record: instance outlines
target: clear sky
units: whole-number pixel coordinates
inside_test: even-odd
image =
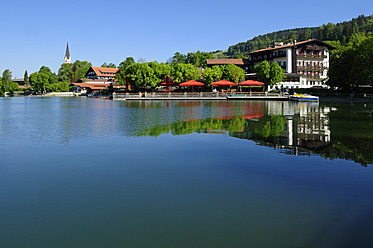
[[[44,1],[39,0],[31,1],[12,0],[2,2],[0,16],[1,37],[0,42],[0,74],[6,69],[13,71],[13,77],[23,77],[25,69],[29,75],[44,65],[50,67],[56,74],[63,61],[68,40],[72,61],[79,60],[89,61],[95,66],[100,66],[105,62],[117,65],[127,57],[132,56],[136,61],[140,58],[150,61],[166,62],[175,52],[188,53],[186,52],[225,50],[231,45],[248,40],[256,36],[285,29],[320,26],[329,22],[336,23],[350,20],[362,14],[367,16],[373,14],[373,0],[359,0],[351,1],[343,0],[281,1],[268,0],[262,1],[192,0],[184,1],[166,0],[150,1],[146,0],[130,1],[113,0],[109,1],[84,0]]]

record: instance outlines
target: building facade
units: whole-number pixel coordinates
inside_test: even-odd
[[[285,71],[285,75],[287,74],[298,75],[299,80],[294,80],[281,82],[279,86],[286,88],[302,88],[321,87],[325,87],[325,81],[327,78],[327,73],[329,66],[330,50],[334,49],[334,47],[321,41],[313,39],[315,40],[310,40],[299,42],[294,41],[294,43],[284,45],[283,43],[275,43],[273,47],[254,51],[249,53],[250,68],[252,71],[255,66],[260,64],[262,61],[267,60],[270,64],[277,62]]]
[[[112,81],[114,81],[115,74],[120,70],[117,68],[98,67],[90,67],[90,68],[87,73],[86,76],[87,79],[107,82]]]

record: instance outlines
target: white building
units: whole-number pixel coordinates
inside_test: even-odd
[[[286,79],[290,79],[278,84],[277,87],[292,88],[310,88],[316,86],[321,87],[325,87],[325,81],[327,78],[327,73],[329,66],[330,50],[335,48],[332,46],[319,40],[310,40],[299,42],[294,41],[294,43],[284,45],[283,43],[275,43],[273,47],[250,52],[248,58],[250,62],[251,69],[260,64],[262,61],[267,60],[270,64],[276,62],[285,70],[285,75],[292,75]]]

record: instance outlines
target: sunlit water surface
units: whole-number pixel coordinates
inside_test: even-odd
[[[372,105],[361,104],[329,103],[312,104],[306,103],[251,101],[200,101],[126,102],[81,98],[0,98],[0,247],[62,247],[293,247],[373,247],[373,175],[372,166],[373,136]]]

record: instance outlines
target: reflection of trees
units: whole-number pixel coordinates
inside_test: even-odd
[[[339,158],[344,159],[352,160],[363,165],[369,164],[373,164],[373,139],[372,124],[373,122],[372,109],[368,109],[362,104],[355,104],[352,109],[350,106],[340,106],[337,111],[332,112],[329,114],[330,120],[329,125],[331,133],[331,141],[332,145],[330,149],[323,154],[323,156],[333,159]]]
[[[246,119],[241,117],[227,118],[210,118],[203,120],[197,120],[180,122],[164,125],[157,125],[139,132],[136,134],[141,135],[159,136],[161,134],[170,133],[174,135],[181,135],[193,133],[206,133],[224,131],[228,131],[232,137],[251,140],[255,141],[258,145],[274,147],[284,153],[294,155],[307,155],[316,154],[328,159],[341,159],[352,160],[363,165],[369,164],[373,164],[373,133],[371,129],[373,121],[372,111],[368,112],[365,108],[360,109],[352,108],[348,106],[339,106],[337,111],[333,111],[328,114],[327,120],[324,124],[329,126],[330,136],[330,140],[319,140],[323,135],[320,126],[319,119],[312,121],[310,117],[315,115],[315,110],[307,115],[301,120],[299,115],[294,115],[290,117],[285,117],[281,115],[266,115],[262,118],[250,119]],[[308,121],[306,124],[311,127],[315,124],[315,129],[309,131],[312,133],[297,130],[297,127],[305,117]],[[289,135],[289,131],[293,132],[293,141]],[[296,143],[296,139],[301,139],[302,143]],[[292,144],[288,142],[292,140]]]
[[[259,119],[257,123],[258,128],[257,126],[255,129],[255,133],[262,135],[264,138],[268,138],[270,136],[274,137],[278,137],[280,134],[280,132],[284,130],[285,126],[285,118],[282,116],[278,115],[276,116],[268,116],[264,118]]]
[[[209,130],[222,130],[232,132],[242,131],[246,123],[246,119],[237,117],[230,119],[215,119],[211,118],[203,120],[192,121],[186,122],[178,122],[168,125],[157,125],[151,128],[140,131],[138,134],[139,135],[159,136],[161,134],[171,133],[174,135],[181,135],[188,134],[196,132],[197,133],[205,133]]]

